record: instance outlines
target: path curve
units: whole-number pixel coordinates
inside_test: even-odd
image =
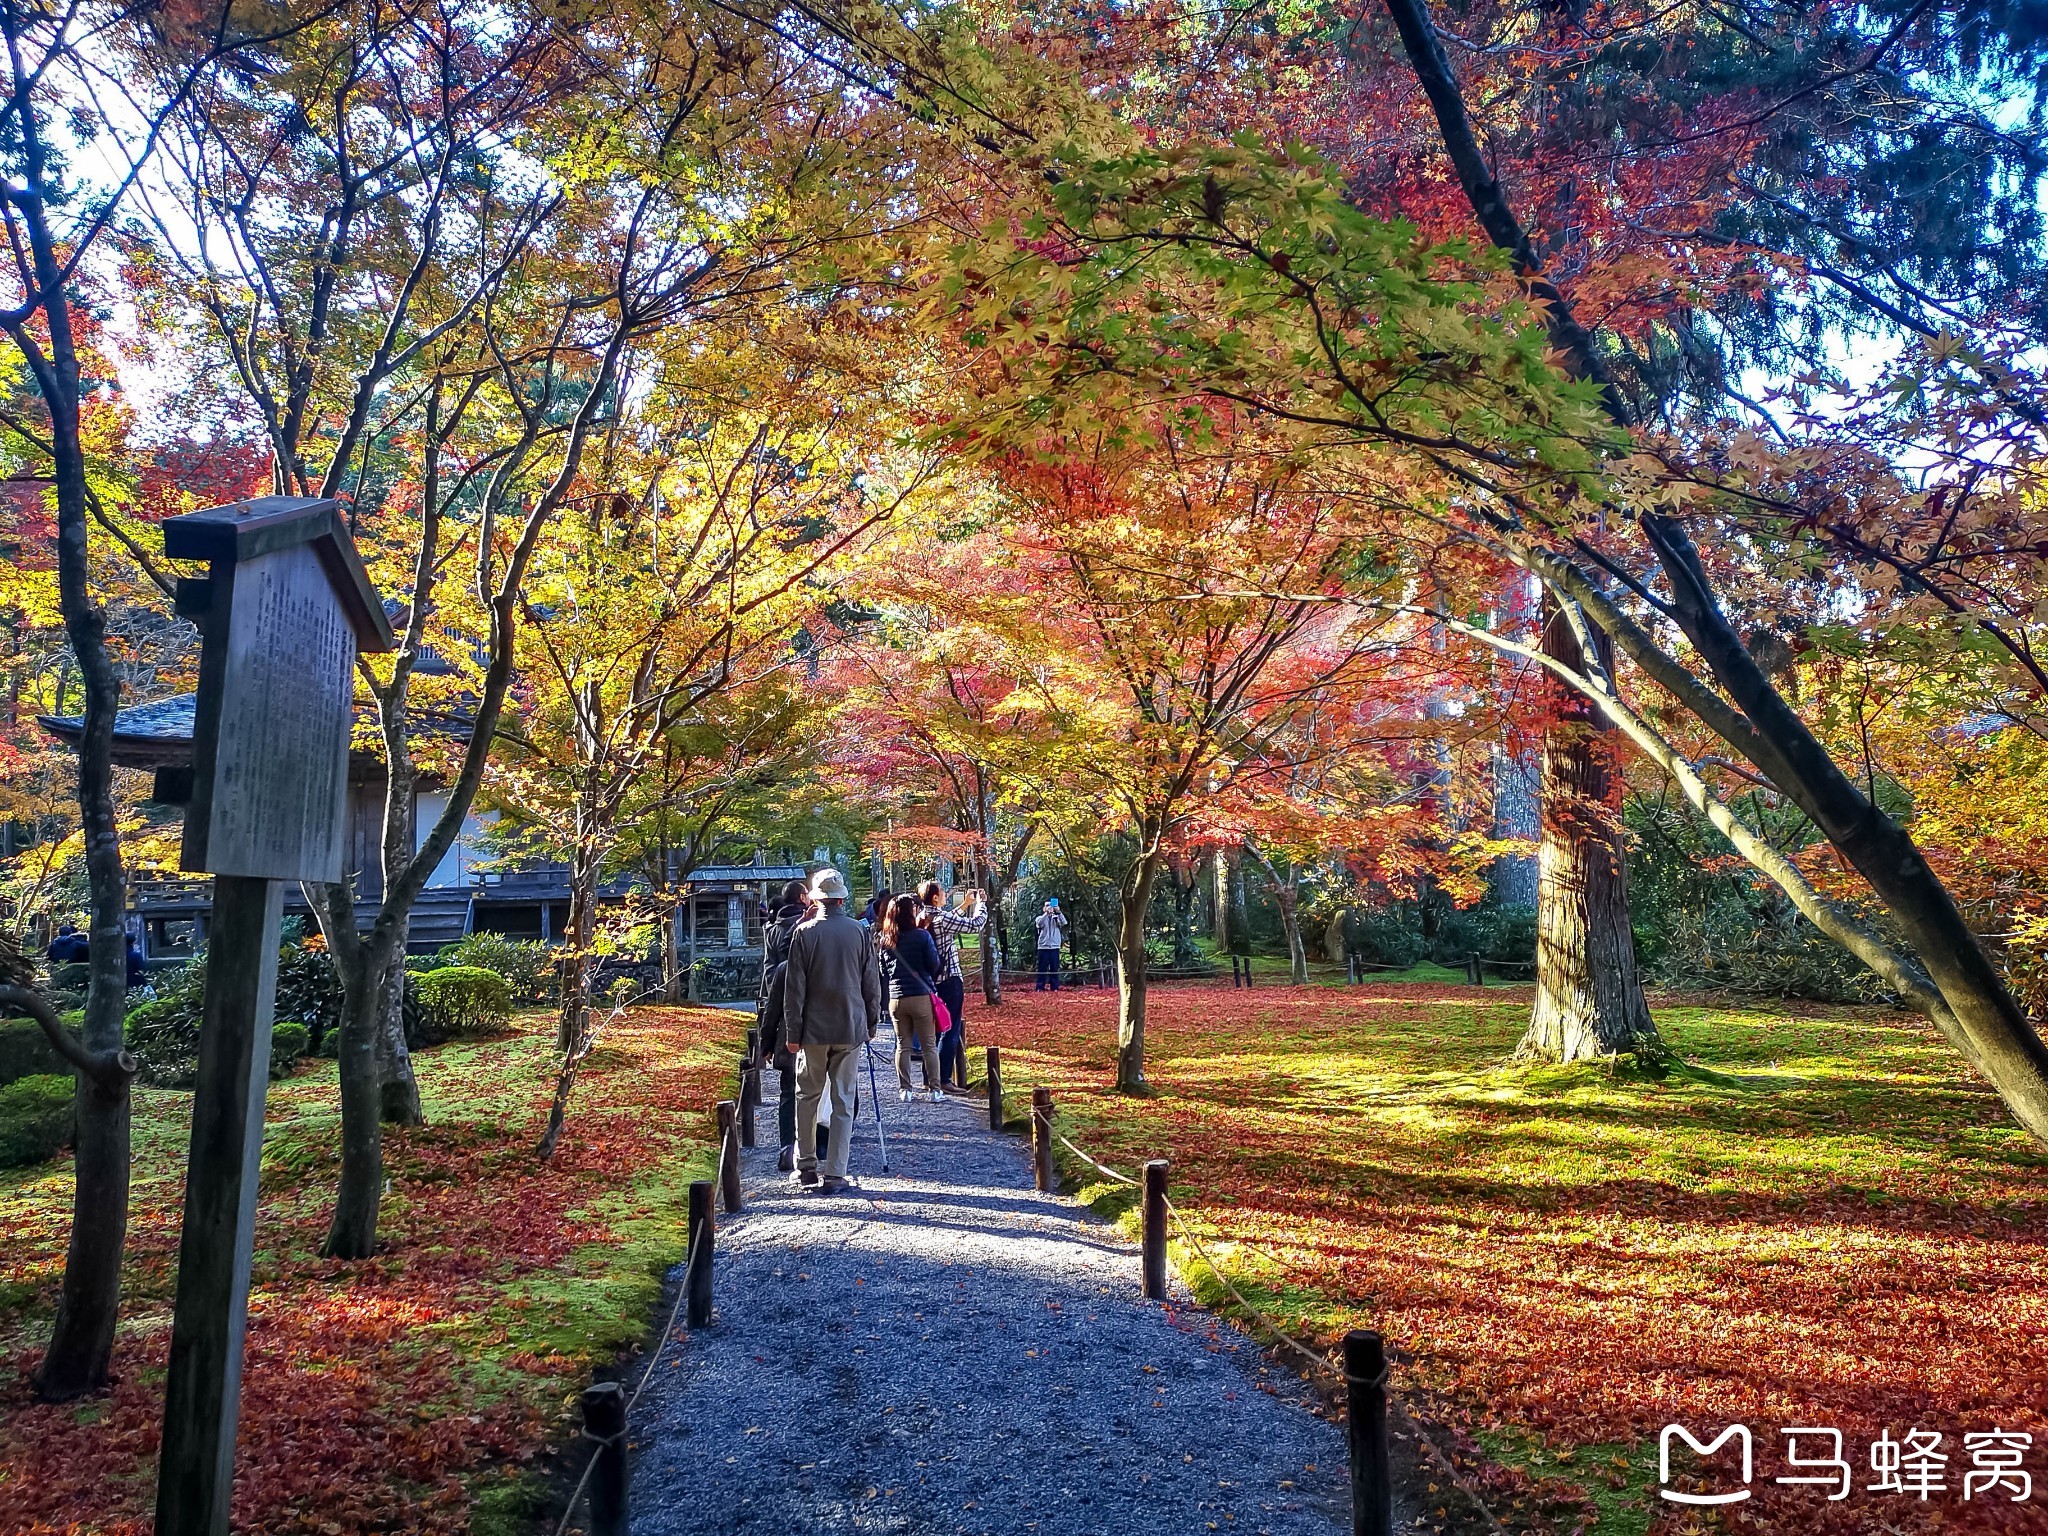
[[[852,1171],[859,1189],[833,1197],[800,1190],[774,1171],[773,1102],[760,1113],[763,1147],[745,1154],[746,1208],[717,1229],[714,1327],[670,1341],[632,1423],[634,1536],[845,1531],[906,1536],[1101,1536],[1128,1531],[1327,1536],[1350,1528],[1342,1432],[1298,1402],[1293,1378],[1268,1369],[1257,1347],[1186,1299],[1147,1304],[1139,1295],[1137,1250],[1072,1200],[1035,1193],[1022,1141],[988,1131],[983,1101],[901,1105],[895,1096],[885,1034],[873,1053],[884,1090],[890,1174],[881,1174],[864,1073]]]

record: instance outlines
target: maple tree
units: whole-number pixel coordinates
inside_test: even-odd
[[[1262,770],[1266,743],[1301,712],[1361,671],[1373,625],[1338,617],[1319,598],[1347,555],[1334,516],[1301,471],[1218,404],[1209,415],[1149,421],[1143,441],[1125,446],[1106,433],[1040,439],[1035,452],[1004,458],[995,471],[1016,509],[976,590],[944,589],[944,566],[920,569],[914,591],[972,632],[955,643],[1006,680],[1002,711],[1031,732],[1006,769],[1057,839],[1069,847],[1127,833],[1129,854],[1105,872],[1116,888],[1120,1087],[1143,1090],[1148,913],[1157,880],[1180,848],[1196,808]]]
[[[654,459],[611,438],[590,465],[599,489],[537,549],[520,592],[524,615],[514,722],[500,728],[512,750],[497,753],[486,797],[515,827],[517,845],[564,859],[570,871],[559,1044],[571,1064],[588,1050],[590,965],[602,882],[637,829],[683,830],[684,863],[662,877],[679,883],[747,792],[768,789],[807,757],[809,717],[798,641],[818,610],[817,596],[871,531],[913,506],[937,467],[933,453],[885,454],[886,400],[857,386],[766,350],[727,353],[729,376],[780,381],[779,390],[757,384],[743,404],[686,393],[674,401]],[[568,1068],[542,1152],[547,1156],[559,1136]]]

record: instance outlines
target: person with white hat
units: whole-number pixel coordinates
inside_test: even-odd
[[[847,1187],[859,1055],[876,1034],[883,1005],[879,967],[871,934],[844,911],[849,892],[842,874],[829,867],[813,874],[809,890],[817,914],[798,926],[791,937],[784,984],[784,1040],[797,1056],[797,1181],[833,1194]],[[830,1130],[821,1178],[815,1130],[821,1102],[828,1089],[832,1100]]]

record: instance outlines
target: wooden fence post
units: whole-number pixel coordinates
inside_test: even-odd
[[[1347,1436],[1349,1444],[1353,1536],[1391,1536],[1391,1498],[1386,1413],[1386,1363],[1382,1335],[1372,1330],[1352,1330],[1345,1335],[1343,1350],[1347,1392]]]
[[[692,1329],[709,1327],[712,1317],[712,1269],[714,1238],[713,1181],[692,1181],[689,1190],[688,1242],[690,1251],[684,1279],[687,1292],[687,1323]]]
[[[741,1209],[741,1173],[739,1156],[738,1107],[736,1101],[721,1101],[717,1107],[717,1120],[720,1134],[719,1177],[722,1201],[727,1214],[735,1213]]]
[[[757,1144],[756,1112],[762,1101],[761,1067],[757,1064],[748,1068],[741,1076],[739,1108],[739,1133],[741,1148],[753,1149]]]
[[[1476,956],[1468,956],[1466,965],[1468,985],[1483,986],[1483,973],[1480,959]]]
[[[1035,1182],[1037,1190],[1050,1193],[1054,1188],[1052,1141],[1052,1125],[1053,1103],[1049,1088],[1041,1086],[1032,1089],[1032,1112]]]
[[[585,1436],[596,1444],[589,1494],[590,1536],[626,1536],[628,1505],[628,1461],[626,1443],[626,1398],[619,1382],[600,1382],[585,1389],[582,1398]]]
[[[1147,1299],[1164,1300],[1166,1296],[1166,1269],[1167,1192],[1169,1165],[1168,1160],[1148,1160],[1143,1168],[1142,1227],[1142,1292]]]
[[[759,1063],[761,1053],[760,1042],[761,1029],[757,1026],[746,1030],[745,1049],[741,1062],[741,1068],[743,1072]]]
[[[989,1125],[992,1130],[1001,1131],[1004,1125],[1004,1109],[1000,1070],[999,1047],[991,1046],[985,1050],[985,1063],[989,1108]]]

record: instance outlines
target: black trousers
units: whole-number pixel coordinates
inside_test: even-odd
[[[939,1037],[938,1052],[941,1083],[965,1087],[964,1048],[962,1026],[964,1008],[965,980],[959,976],[950,976],[940,982],[938,992],[953,1018],[955,1026]]]

